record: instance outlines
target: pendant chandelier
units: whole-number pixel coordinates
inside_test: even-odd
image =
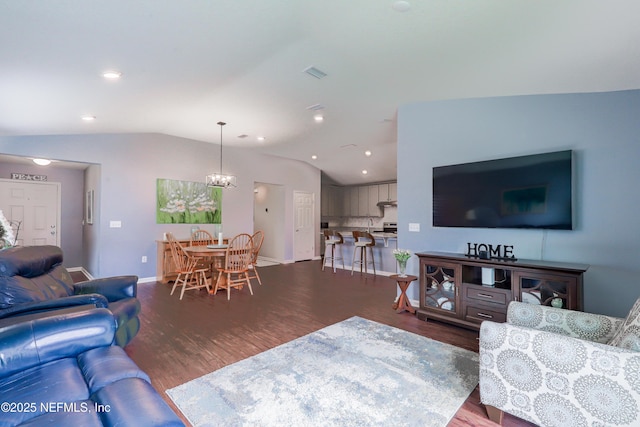
[[[219,187],[221,188],[236,187],[236,176],[223,174],[222,169],[222,130],[226,123],[221,121],[217,123],[220,127],[220,164],[219,173],[215,174],[210,174],[206,176],[206,185],[210,187]]]

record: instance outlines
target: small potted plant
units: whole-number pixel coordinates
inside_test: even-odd
[[[393,252],[394,256],[398,263],[399,273],[400,271],[399,277],[405,277],[407,276],[405,272],[407,260],[413,255],[409,250],[403,249],[394,249]]]

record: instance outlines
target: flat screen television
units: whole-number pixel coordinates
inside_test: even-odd
[[[437,167],[433,167],[433,226],[438,227],[511,228],[573,230],[573,193],[572,150],[548,153]]]

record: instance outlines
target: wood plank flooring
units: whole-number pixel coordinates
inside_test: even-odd
[[[391,307],[396,295],[396,283],[387,277],[355,274],[340,269],[335,274],[327,268],[323,273],[319,260],[259,268],[263,286],[254,281],[252,297],[247,288],[232,291],[231,300],[227,301],[225,291],[219,291],[217,295],[208,295],[205,290],[186,291],[183,300],[179,300],[179,290],[170,296],[171,285],[152,283],[138,285],[138,296],[142,303],[141,331],[126,348],[127,353],[151,378],[154,386],[177,413],[181,415],[166,395],[165,390],[353,316],[358,316],[402,329],[473,351],[478,351],[477,332],[433,321],[425,322],[406,312],[398,314]],[[488,419],[476,388],[452,420],[449,426],[497,426]],[[530,426],[531,424],[505,414],[504,426]]]

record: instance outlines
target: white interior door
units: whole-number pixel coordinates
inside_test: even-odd
[[[20,222],[20,227],[17,244],[24,246],[51,245],[60,246],[60,183],[34,182],[15,180],[6,180],[0,179],[0,207],[8,221]]]
[[[294,191],[294,261],[313,259],[315,247],[314,231],[315,227],[314,218],[314,193]]]

